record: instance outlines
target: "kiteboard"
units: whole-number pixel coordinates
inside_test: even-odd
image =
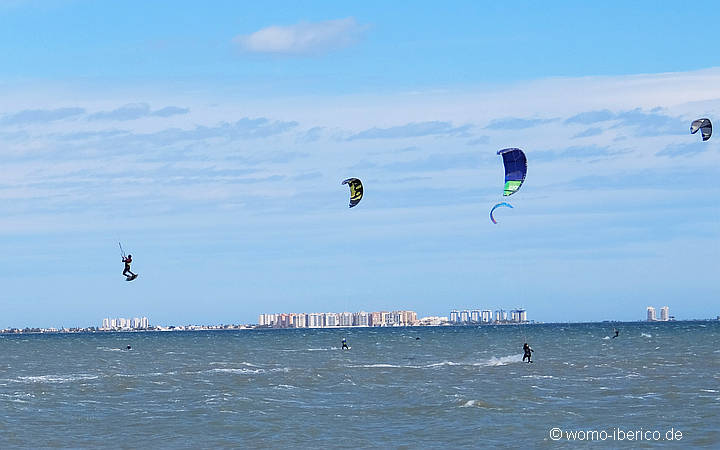
[[[132,281],[136,279],[138,275],[139,274],[136,274],[126,277],[126,281]]]

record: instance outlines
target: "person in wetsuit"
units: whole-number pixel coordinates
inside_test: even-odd
[[[345,349],[349,350],[349,346],[348,346],[345,338],[343,338],[342,341],[342,349],[345,350]]]
[[[615,328],[614,331],[615,335],[612,337],[613,339],[619,336],[619,330]]]
[[[523,359],[523,363],[527,357],[527,363],[531,363],[531,355],[534,350],[532,350],[530,346],[526,343],[524,343],[523,347],[524,353]]]
[[[132,262],[132,255],[128,254],[125,258],[125,256],[122,257],[122,262],[125,264],[123,274],[125,276],[128,278],[137,276],[131,271],[130,266]]]

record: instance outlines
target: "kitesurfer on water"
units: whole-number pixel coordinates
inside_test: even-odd
[[[123,274],[125,276],[128,278],[137,276],[130,270],[130,266],[132,262],[132,255],[128,254],[127,256],[123,256],[121,261],[125,264]]]
[[[614,327],[614,331],[615,335],[612,337],[613,339],[619,336],[619,330],[615,328]]]
[[[345,350],[349,350],[349,346],[348,346],[345,338],[343,338],[342,341],[342,349]]]
[[[524,343],[523,347],[524,353],[523,359],[523,363],[527,357],[527,363],[531,363],[531,353],[535,350],[532,350],[530,346],[526,343]]]

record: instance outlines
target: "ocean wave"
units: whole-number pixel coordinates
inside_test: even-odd
[[[207,364],[211,366],[218,365],[226,366],[229,365],[242,365],[244,366],[257,368],[261,366],[259,366],[248,362],[242,361],[244,362],[217,362],[214,361]]]
[[[486,360],[474,362],[461,362],[445,361],[423,365],[400,365],[381,363],[358,365],[353,365],[347,366],[353,368],[400,368],[423,369],[429,369],[447,366],[488,367],[501,366],[522,361],[522,355],[511,355],[500,357],[492,357]]]
[[[473,407],[492,408],[493,406],[481,400],[469,400],[467,401],[458,407],[464,408]]]
[[[650,334],[645,333],[641,333],[641,337],[652,338],[652,335]]]
[[[400,365],[386,364],[382,363],[379,363],[375,364],[354,365],[350,365],[347,367],[356,368],[412,368],[416,369],[421,368],[420,366]]]
[[[451,366],[458,366],[463,364],[459,363],[458,363],[450,361],[445,361],[437,363],[431,364],[424,366],[425,367],[430,368],[434,367]]]
[[[257,368],[253,369],[247,368],[216,368],[204,371],[201,373],[222,373],[245,374],[258,374],[274,372],[289,372],[290,369],[287,367],[282,368],[277,368],[269,369]]]
[[[474,366],[501,366],[513,363],[517,363],[522,362],[522,357],[521,353],[516,355],[510,355],[497,358],[493,357],[485,361],[472,364]]]
[[[75,375],[52,375],[30,376],[20,376],[13,380],[13,379],[8,380],[8,381],[20,383],[46,383],[53,384],[68,383],[78,381],[94,380],[100,378],[97,375],[81,374]]]

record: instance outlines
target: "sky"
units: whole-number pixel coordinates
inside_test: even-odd
[[[720,180],[720,141],[689,134],[690,121],[705,116],[720,124],[720,38],[715,31],[720,4],[691,9],[677,2],[461,2],[213,2],[212,6],[186,1],[127,2],[0,0],[0,306],[0,327],[98,326],[104,317],[149,317],[152,324],[255,323],[259,313],[413,309],[420,315],[449,315],[450,309],[526,309],[530,319],[541,321],[643,320],[647,306],[667,306],[679,320],[720,316]],[[528,178],[518,193],[503,199],[503,168],[498,149],[521,147],[528,157]],[[366,193],[359,206],[349,209],[348,176],[362,179]],[[137,280],[125,283],[118,241],[133,257]],[[503,200],[515,207],[496,211],[497,226],[488,219],[489,208]]]

